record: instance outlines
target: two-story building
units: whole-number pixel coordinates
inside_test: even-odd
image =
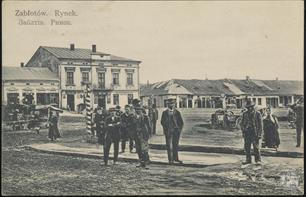
[[[21,67],[2,67],[2,105],[13,104],[34,104],[38,105],[53,104],[58,104],[59,100],[59,80],[55,73],[51,72],[48,68],[31,68],[33,67],[24,68],[22,62]]]
[[[84,91],[87,86],[83,84],[90,84],[90,92],[92,105],[94,108],[98,106],[106,107],[123,106],[130,103],[135,98],[139,98],[139,67],[140,61],[129,59],[105,53],[98,52],[96,49],[96,45],[92,45],[92,49],[87,49],[75,48],[74,44],[70,44],[70,48],[40,46],[26,65],[26,67],[48,67],[52,72],[56,73],[59,79],[60,103],[60,107],[72,110],[78,110],[84,103]]]

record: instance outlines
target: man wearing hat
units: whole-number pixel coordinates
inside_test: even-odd
[[[262,117],[260,112],[255,110],[254,105],[255,105],[252,100],[248,99],[245,107],[247,110],[242,114],[241,127],[242,132],[244,139],[244,145],[246,156],[246,161],[242,163],[244,164],[248,164],[252,162],[251,159],[251,146],[253,143],[253,147],[255,156],[255,162],[260,165],[261,159],[259,144],[259,140],[261,139],[263,127]]]
[[[117,115],[116,110],[115,108],[110,108],[109,110],[110,114],[106,119],[106,128],[105,143],[103,149],[105,150],[103,151],[104,157],[104,164],[107,165],[108,165],[109,155],[110,148],[112,143],[114,143],[114,163],[115,165],[118,159],[119,150],[120,132],[120,128],[121,120],[120,116]]]
[[[178,155],[178,149],[180,134],[184,125],[183,120],[179,111],[174,107],[176,102],[176,98],[169,98],[167,101],[168,108],[164,111],[163,111],[161,119],[161,123],[163,127],[163,131],[165,135],[169,163],[172,164],[175,162],[181,163],[183,162],[179,160]]]
[[[135,125],[135,130],[136,130],[134,138],[135,140],[136,151],[138,155],[140,163],[141,164],[137,167],[146,167],[146,164],[148,164],[150,160],[149,159],[149,152],[148,154],[149,148],[149,144],[148,142],[149,138],[149,134],[147,126],[146,119],[144,115],[144,110],[140,105],[140,100],[136,99],[135,99],[132,101],[135,112],[133,116],[133,121]]]

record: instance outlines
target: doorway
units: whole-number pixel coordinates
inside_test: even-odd
[[[104,95],[103,96],[99,96],[98,99],[98,106],[104,108],[105,110],[106,104],[106,99]]]
[[[67,106],[69,110],[74,111],[75,109],[74,105],[75,107],[74,95],[72,94],[68,94],[67,97]]]

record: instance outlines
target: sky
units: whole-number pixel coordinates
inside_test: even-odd
[[[247,75],[255,79],[273,79],[277,77],[281,80],[303,80],[303,46],[304,40],[303,31],[304,18],[303,1],[185,1],[170,1],[166,2],[156,1],[145,1],[141,2],[131,1],[57,1],[53,2],[39,1],[34,2],[28,1],[7,1],[2,3],[2,66],[19,66],[21,61],[27,63],[39,46],[49,46],[68,47],[73,42],[76,48],[91,48],[91,44],[96,44],[99,51],[142,61],[140,65],[140,83],[163,81],[171,79],[219,79],[227,78],[244,79]],[[47,11],[48,16],[39,16],[15,16],[17,10]],[[46,25],[19,25],[19,19],[26,20],[42,20]],[[74,10],[77,16],[55,17],[55,10],[66,11]],[[50,25],[51,19],[71,21],[71,25]]]

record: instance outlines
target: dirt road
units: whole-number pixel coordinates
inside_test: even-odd
[[[240,163],[226,163],[214,166],[210,166],[205,168],[191,168],[175,166],[151,165],[149,170],[141,169],[135,167],[136,163],[119,163],[118,165],[106,167],[101,165],[101,160],[95,159],[90,159],[39,153],[26,150],[19,147],[23,145],[40,142],[45,143],[47,140],[45,130],[39,135],[32,133],[11,134],[3,133],[2,160],[2,194],[9,195],[95,195],[118,194],[142,195],[147,194],[240,194],[303,194],[304,178],[304,171],[303,166],[297,165],[292,165],[291,159],[288,165],[281,162],[267,163],[260,169],[254,165],[242,168]],[[69,131],[65,131],[64,136],[68,138],[74,136]],[[297,164],[302,163],[298,160]]]

